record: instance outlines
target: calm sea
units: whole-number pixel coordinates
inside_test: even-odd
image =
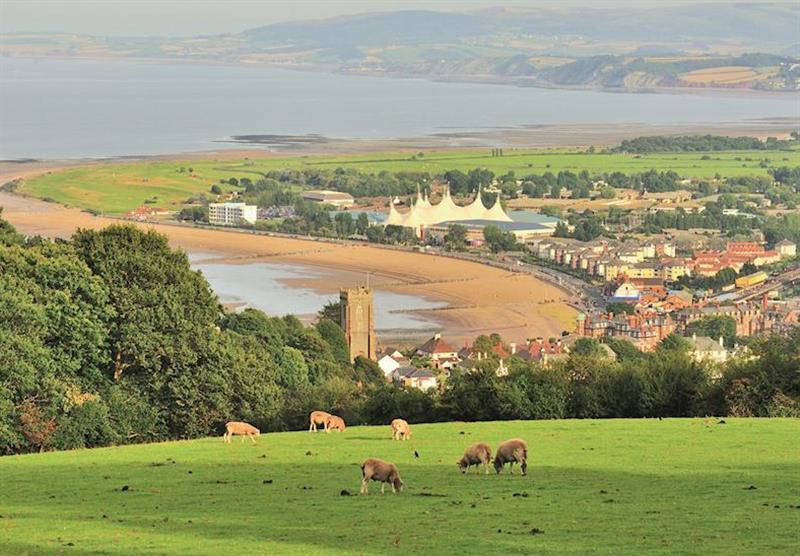
[[[170,153],[220,148],[232,135],[259,134],[305,135],[312,134],[344,138],[380,138],[417,137],[439,132],[539,124],[604,123],[738,122],[742,120],[800,115],[797,95],[626,94],[583,91],[552,90],[492,85],[349,76],[265,68],[212,65],[185,65],[150,62],[0,58],[0,158],[66,158]]]

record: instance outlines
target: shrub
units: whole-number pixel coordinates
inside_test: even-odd
[[[117,442],[117,435],[111,424],[108,408],[102,400],[92,400],[75,406],[59,418],[58,423],[53,439],[53,446],[58,449],[89,448],[113,444]]]

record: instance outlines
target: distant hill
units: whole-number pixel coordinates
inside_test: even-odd
[[[322,46],[341,44],[368,46],[395,44],[432,44],[491,35],[524,35],[581,37],[598,41],[630,41],[674,43],[679,41],[698,42],[734,41],[786,45],[797,41],[800,21],[800,3],[738,4],[716,3],[667,7],[592,9],[570,7],[560,8],[512,9],[500,8],[468,13],[451,13],[424,11],[404,11],[355,15],[323,20],[275,24],[245,31],[242,35],[261,42],[288,43]]]
[[[21,34],[0,36],[0,55],[140,57],[220,61],[371,75],[387,75],[507,83],[551,87],[575,87],[641,90],[660,88],[727,88],[783,91],[800,89],[800,50],[797,33],[800,28],[800,2],[756,4],[706,4],[622,9],[561,7],[542,9],[497,8],[460,13],[415,10],[358,14],[320,20],[290,22],[251,28],[240,33],[182,39],[160,38],[108,38],[58,34]]]

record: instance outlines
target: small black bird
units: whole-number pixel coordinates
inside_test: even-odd
[[[726,421],[722,419],[718,421],[717,424],[726,424]]]
[[[663,420],[661,416],[659,416],[658,419],[660,421],[662,421]]]
[[[415,458],[419,458],[420,456],[417,450],[415,448],[414,452],[414,456]]]

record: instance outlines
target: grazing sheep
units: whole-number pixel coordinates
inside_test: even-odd
[[[326,432],[330,432],[332,430],[337,430],[342,433],[346,428],[345,421],[340,417],[335,415],[331,415],[328,419],[327,423]]]
[[[411,436],[411,430],[407,421],[397,418],[399,419],[395,419],[391,422],[392,434],[394,440],[401,440],[399,439],[408,440]]]
[[[368,481],[381,481],[381,494],[385,494],[384,493],[386,483],[390,484],[394,493],[402,491],[404,484],[400,477],[397,467],[394,464],[374,458],[368,458],[361,464],[362,478],[360,494],[368,494]]]
[[[527,455],[528,451],[526,442],[521,439],[511,439],[501,444],[498,448],[495,456],[494,463],[495,470],[499,474],[506,463],[510,463],[510,473],[513,474],[513,465],[515,462],[520,464],[523,476],[527,474]]]
[[[476,443],[468,448],[461,459],[457,462],[460,469],[463,474],[466,474],[472,465],[484,465],[485,474],[489,474],[489,465],[492,455],[491,449],[486,443]]]
[[[322,425],[327,432],[328,426],[328,421],[332,415],[324,411],[313,411],[310,415],[310,421],[309,432],[316,431],[318,425]]]
[[[256,442],[254,436],[260,436],[260,430],[245,422],[237,422],[234,421],[226,423],[226,431],[223,436],[223,441],[230,444],[232,435],[242,435],[242,442],[244,442],[244,437],[246,436],[250,438],[254,445]]]

